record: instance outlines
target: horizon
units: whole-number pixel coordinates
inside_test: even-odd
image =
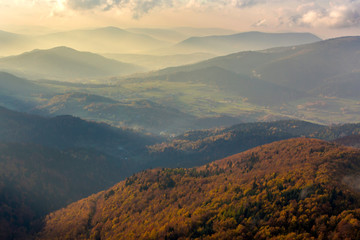
[[[308,32],[318,36],[323,39],[333,38],[343,36],[351,36],[360,35],[360,0],[332,1],[321,0],[316,2],[291,0],[285,3],[279,1],[251,0],[213,1],[205,0],[171,0],[161,1],[117,0],[113,1],[97,0],[88,1],[68,0],[21,0],[9,3],[4,0],[0,0],[0,23],[0,29],[4,31],[31,35],[35,35],[81,29],[98,28],[112,26],[123,29],[134,28],[170,29],[182,27],[201,28],[216,28],[232,30],[236,33],[254,31],[274,33],[279,32]]]

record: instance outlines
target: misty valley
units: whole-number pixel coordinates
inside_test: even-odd
[[[360,36],[347,36],[325,39],[308,32],[289,32],[273,33],[256,31],[242,32],[219,28],[176,27],[172,28],[133,28],[102,27],[32,34],[0,30],[0,239],[96,239],[360,239]]]

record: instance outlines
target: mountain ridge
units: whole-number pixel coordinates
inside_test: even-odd
[[[205,52],[210,52],[220,54],[228,54],[236,52],[253,50],[261,50],[269,48],[278,47],[290,46],[314,42],[322,40],[313,34],[309,33],[269,33],[254,31],[251,32],[247,32],[239,33],[228,35],[217,35],[201,37],[192,37],[185,40],[175,45],[175,50],[176,48],[183,49],[188,49],[192,48],[196,49],[200,49]]]
[[[198,168],[188,169],[152,169],[135,175],[109,189],[72,204],[66,208],[48,215],[45,226],[38,239],[59,239],[67,234],[68,239],[90,239],[94,237],[112,239],[184,239],[189,238],[216,239],[220,238],[229,239],[267,239],[271,236],[275,239],[308,238],[317,238],[326,236],[355,238],[360,235],[360,231],[355,227],[360,221],[359,189],[354,184],[355,172],[360,170],[360,150],[344,147],[314,139],[298,138],[267,144]],[[79,210],[83,211],[81,215],[74,215]],[[348,228],[341,228],[347,224]]]

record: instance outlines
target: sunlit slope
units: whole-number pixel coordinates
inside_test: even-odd
[[[360,168],[360,150],[343,147],[319,140],[302,138],[278,142],[258,147],[199,168],[189,169],[158,169],[145,171],[135,175],[107,190],[70,205],[66,208],[48,215],[45,226],[39,239],[180,239],[198,238],[205,239],[292,239],[297,238],[306,239],[327,237],[331,239],[342,238],[357,239],[360,235],[358,225],[360,221],[359,185],[357,181]]]

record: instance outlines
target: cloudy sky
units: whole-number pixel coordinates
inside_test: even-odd
[[[360,0],[335,0],[331,1],[321,0],[316,1],[302,0],[183,0],[0,0],[0,28],[7,31],[16,31],[28,29],[32,26],[39,30],[48,28],[62,30],[106,26],[113,25],[121,28],[136,27],[157,27],[164,28],[176,26],[209,27],[226,28],[238,31],[245,31],[254,30],[271,32],[298,31],[306,31],[314,33],[324,38],[334,37],[344,35],[360,35]]]

